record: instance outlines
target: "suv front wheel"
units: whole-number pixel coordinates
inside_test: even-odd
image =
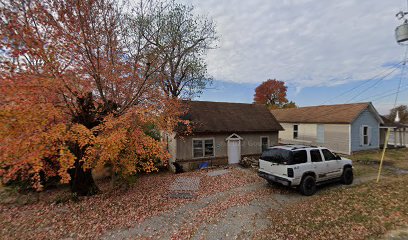
[[[314,177],[310,175],[306,175],[302,180],[299,187],[300,191],[303,195],[309,196],[313,195],[316,191],[316,181]]]
[[[343,184],[348,185],[352,184],[353,180],[353,171],[351,167],[345,167],[342,175],[342,180]]]

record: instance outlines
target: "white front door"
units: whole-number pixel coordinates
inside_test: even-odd
[[[231,164],[235,164],[239,163],[241,156],[241,147],[240,140],[228,140],[228,163]]]

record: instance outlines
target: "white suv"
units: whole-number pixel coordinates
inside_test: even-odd
[[[314,147],[298,145],[285,145],[283,146],[277,146],[269,148],[262,153],[259,162],[259,176],[266,179],[270,183],[279,183],[288,187],[298,186],[301,193],[308,196],[313,195],[316,191],[316,184],[334,180],[340,180],[347,185],[353,183],[353,172],[352,161],[346,158],[340,157],[324,147]]]

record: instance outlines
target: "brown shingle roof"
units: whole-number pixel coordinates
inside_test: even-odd
[[[389,118],[385,116],[381,116],[382,119],[384,123],[380,125],[384,127],[399,128],[408,128],[408,125],[406,124],[394,122],[394,121],[389,119]]]
[[[276,119],[264,105],[254,104],[233,103],[198,101],[188,101],[189,109],[188,113],[186,117],[193,122],[193,133],[204,133],[233,132],[237,133],[242,132],[259,132],[278,131],[283,129]]]
[[[280,123],[337,123],[348,124],[353,122],[359,115],[363,111],[369,107],[372,103],[354,103],[350,104],[326,105],[286,109],[271,110],[273,114]]]

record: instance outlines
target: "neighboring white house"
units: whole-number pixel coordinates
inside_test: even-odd
[[[388,146],[397,147],[407,147],[408,145],[408,124],[396,123],[384,116],[382,116],[382,121],[383,119],[384,124],[381,124],[380,129],[380,145],[383,146],[385,142],[386,135],[388,128],[390,131],[390,136],[388,142]]]
[[[374,107],[371,103],[355,103],[351,104],[327,105],[296,108],[272,110],[272,113],[285,130],[279,132],[279,142],[285,144],[301,144],[321,146],[329,148],[338,153],[351,154],[352,152],[373,149],[378,149],[380,145],[380,125],[384,122]]]

